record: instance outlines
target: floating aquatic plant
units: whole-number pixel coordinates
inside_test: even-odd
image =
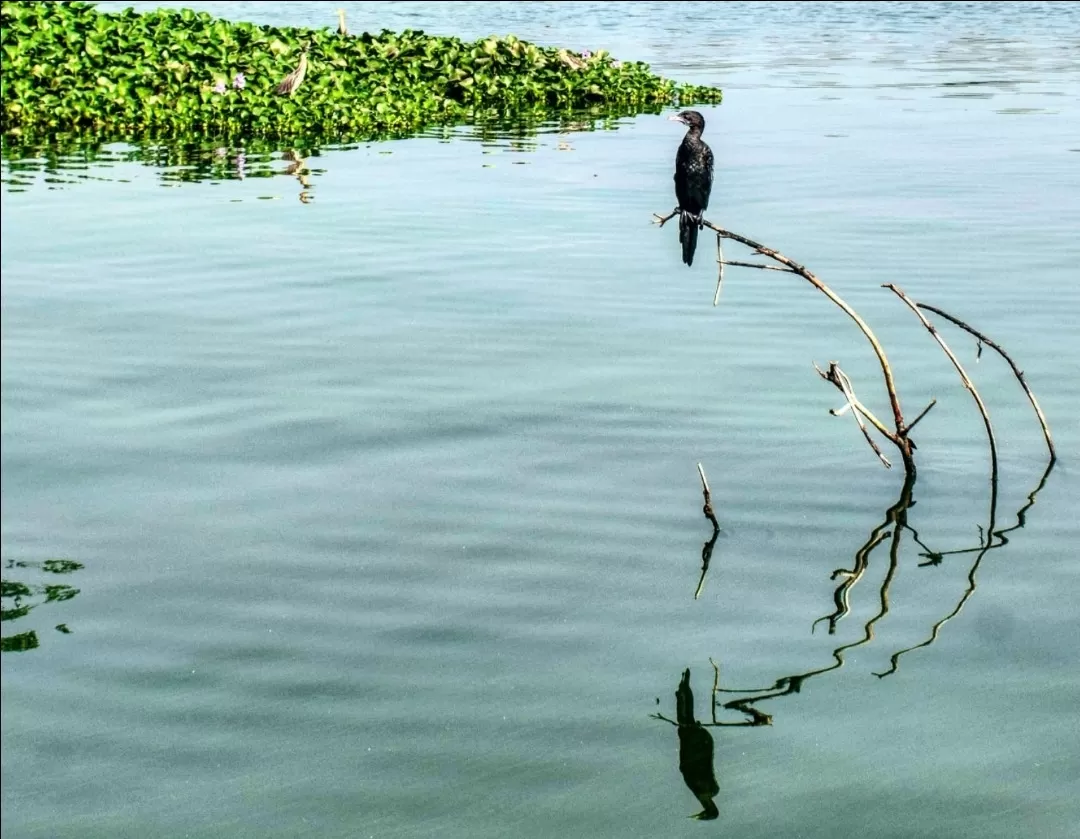
[[[616,62],[605,50],[572,52],[530,44],[513,36],[486,38],[471,42],[409,30],[352,36],[326,29],[265,26],[223,20],[189,10],[103,13],[82,2],[2,2],[0,47],[3,53],[2,127],[5,134],[48,134],[56,132],[175,135],[198,133],[276,137],[303,135],[357,139],[410,131],[429,124],[468,122],[477,111],[497,111],[505,115],[544,108],[563,110],[593,105],[645,110],[673,102],[720,102],[719,89],[678,84],[655,75],[641,62]],[[303,88],[291,98],[274,94],[276,85],[296,64],[306,47],[309,65]]]

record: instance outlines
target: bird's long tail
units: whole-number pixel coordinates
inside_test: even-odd
[[[679,224],[679,236],[682,247],[682,255],[684,263],[688,266],[692,265],[693,260],[696,249],[699,229],[697,219],[689,213],[681,212]]]

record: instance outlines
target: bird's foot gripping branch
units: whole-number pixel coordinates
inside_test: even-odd
[[[679,84],[652,74],[644,63],[617,61],[603,50],[578,52],[535,45],[507,35],[470,42],[413,31],[350,35],[342,20],[336,29],[278,27],[226,21],[188,10],[103,13],[82,2],[2,2],[2,127],[4,133],[107,132],[117,136],[148,132],[181,135],[195,131],[268,137],[331,136],[354,140],[413,130],[429,124],[470,122],[476,113],[497,109],[501,114],[602,105],[621,110],[653,110],[673,102],[719,102],[719,89]]]

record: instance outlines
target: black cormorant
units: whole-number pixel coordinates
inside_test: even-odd
[[[705,122],[703,116],[697,111],[687,110],[668,118],[686,125],[688,130],[677,152],[674,178],[676,195],[680,209],[679,230],[684,264],[691,266],[696,248],[698,232],[702,225],[703,212],[707,209],[713,180],[713,152],[702,139]]]

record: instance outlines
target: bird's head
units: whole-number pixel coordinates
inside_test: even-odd
[[[679,122],[690,128],[704,129],[705,123],[704,117],[699,112],[691,110],[685,110],[668,118],[669,120]]]

